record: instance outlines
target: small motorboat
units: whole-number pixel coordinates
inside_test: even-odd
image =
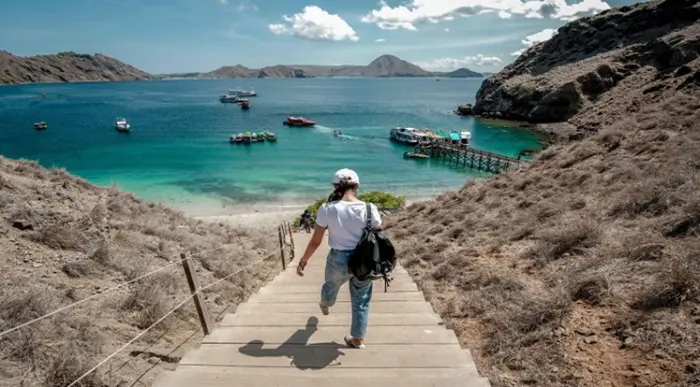
[[[249,90],[245,90],[238,88],[240,89],[233,90],[229,89],[229,95],[236,95],[240,97],[255,97],[258,95],[257,94],[253,89]]]
[[[242,143],[243,139],[243,137],[241,133],[236,133],[238,134],[231,135],[229,139],[229,142],[238,144]]]
[[[34,124],[34,128],[37,130],[42,131],[47,129],[48,127],[46,123],[47,122],[37,122]]]
[[[225,94],[220,96],[219,100],[223,103],[242,103],[248,100],[237,95]]]
[[[241,102],[241,109],[244,110],[248,110],[250,109],[250,105],[248,101],[249,100],[246,100]]]
[[[426,159],[430,157],[431,156],[422,153],[412,152],[404,152],[403,155],[404,158],[422,159]]]
[[[252,137],[251,132],[243,132],[245,133],[241,134],[242,142],[244,144],[250,144],[252,141]]]
[[[288,126],[297,127],[303,127],[314,126],[316,123],[313,121],[303,117],[288,116],[286,121],[283,121],[283,124]]]
[[[258,137],[257,133],[253,132],[250,135],[250,142],[253,143],[257,143],[260,139]]]
[[[275,133],[267,131],[265,131],[264,134],[265,137],[268,142],[272,142],[276,141],[276,137]]]
[[[115,122],[115,129],[120,132],[129,132],[130,130],[130,125],[126,119],[124,118],[117,118]]]
[[[260,132],[255,133],[258,140],[258,142],[264,142],[266,139],[265,133],[262,131],[258,131]]]

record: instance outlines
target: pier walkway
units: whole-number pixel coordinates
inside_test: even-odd
[[[526,161],[520,159],[480,150],[465,146],[455,144],[439,139],[440,140],[424,141],[420,142],[415,148],[415,152],[430,155],[432,158],[444,160],[455,166],[474,169],[492,173],[501,173],[527,165]]]
[[[226,386],[267,387],[355,387],[365,385],[419,387],[490,387],[487,379],[480,377],[468,350],[461,347],[453,331],[447,330],[403,267],[397,267],[394,280],[386,293],[378,281],[374,286],[365,350],[345,347],[343,338],[349,331],[351,314],[348,288],[344,286],[329,316],[321,315],[318,304],[328,246],[325,240],[308,264],[303,278],[296,276],[296,262],[292,262],[289,267],[231,314],[227,315],[211,334],[205,337],[200,347],[191,350],[183,357],[175,370],[162,373],[154,383],[154,387],[222,387]],[[311,234],[294,234],[297,258],[301,256]]]

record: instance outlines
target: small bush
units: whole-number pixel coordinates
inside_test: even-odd
[[[393,211],[405,208],[406,200],[404,196],[395,196],[385,192],[377,191],[371,191],[364,194],[358,195],[358,199],[364,201],[372,203],[381,211]],[[320,198],[306,208],[312,215],[313,219],[317,218],[318,210],[323,204],[327,202],[328,198]],[[295,228],[299,227],[301,219],[300,216],[294,219],[292,226]]]
[[[95,263],[90,260],[82,260],[78,261],[70,262],[64,265],[62,269],[65,274],[72,278],[76,278],[83,277],[87,276],[93,273]]]
[[[88,243],[88,239],[84,232],[70,224],[63,223],[65,224],[54,224],[47,227],[38,232],[33,235],[34,240],[47,246],[54,249],[58,249],[80,251],[84,251]]]

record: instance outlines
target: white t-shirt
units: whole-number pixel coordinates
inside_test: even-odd
[[[328,238],[330,247],[338,250],[353,250],[361,238],[367,219],[366,202],[351,202],[342,200],[323,204],[319,209],[316,220],[316,224],[320,226],[328,229],[329,236]],[[381,224],[381,218],[378,209],[374,204],[370,204],[372,213],[372,227],[377,229]]]

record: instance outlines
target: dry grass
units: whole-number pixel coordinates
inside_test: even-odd
[[[682,77],[663,77],[649,65],[588,103],[571,121],[583,135],[561,140],[537,156],[528,169],[467,183],[458,193],[447,194],[434,201],[417,204],[387,218],[386,227],[397,247],[403,265],[414,276],[437,311],[457,333],[461,342],[471,349],[481,373],[488,376],[493,386],[688,386],[700,383],[700,216],[700,83],[693,84]],[[687,39],[700,39],[700,25],[696,24],[683,31]],[[688,63],[690,74],[700,74],[700,58]],[[557,77],[567,73],[559,68]],[[653,86],[654,92],[642,92]]]
[[[0,252],[0,270],[3,274],[0,290],[0,331],[11,328],[61,307],[145,274],[180,259],[180,252],[192,254],[200,284],[206,285],[270,254],[277,249],[274,236],[235,228],[223,223],[213,223],[190,219],[179,213],[159,205],[144,202],[130,194],[113,189],[97,188],[60,170],[47,171],[33,162],[15,161],[0,157]],[[181,265],[176,264],[121,291],[117,291],[0,338],[0,386],[64,386],[167,313],[172,307],[190,294]],[[156,327],[132,348],[167,357],[175,349],[181,352],[199,339],[200,329],[191,303]],[[205,291],[209,309],[214,317],[241,302],[280,269],[278,260],[270,259]],[[131,356],[127,350],[83,380],[80,386],[127,386],[140,377],[149,380],[163,367],[151,364],[146,356]]]

